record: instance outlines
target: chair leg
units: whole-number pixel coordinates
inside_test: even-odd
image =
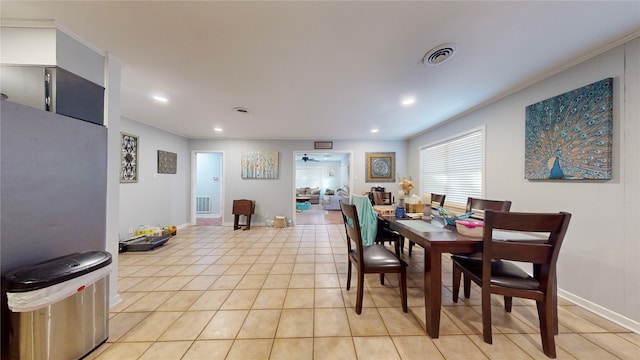
[[[453,296],[452,297],[453,302],[458,302],[459,295],[460,279],[462,275],[461,270],[454,263],[452,273],[453,279],[452,283],[453,287],[452,292]]]
[[[413,241],[409,241],[409,247],[408,254],[410,258],[412,254],[412,249],[415,243]]]
[[[550,358],[556,358],[556,353],[554,335],[554,326],[555,328],[554,320],[553,301],[548,300],[543,302],[537,301],[536,304],[537,306],[540,324],[541,338],[543,348],[543,352]]]
[[[384,285],[384,273],[380,273],[380,281],[381,285]]]
[[[351,261],[348,261],[348,269],[347,278],[346,289],[349,290],[350,288],[351,279],[352,271],[352,265]]]
[[[512,309],[512,297],[508,296],[504,296],[504,304],[505,310],[506,312],[511,313]]]
[[[395,249],[395,253],[398,258],[400,257],[400,240],[399,238],[394,241]]]
[[[408,295],[407,290],[406,269],[402,268],[399,274],[401,299],[402,303],[402,309],[404,313],[407,313],[408,311],[407,299]]]
[[[471,280],[468,276],[464,275],[463,277],[464,295],[466,299],[470,298]]]
[[[362,271],[359,271],[358,274],[357,296],[356,303],[356,312],[357,314],[361,314],[362,310],[363,297],[364,285],[364,275]]]
[[[482,294],[482,314],[483,332],[483,336],[484,342],[489,343],[487,344],[492,344],[492,339],[491,316],[491,295],[488,289],[483,289]]]

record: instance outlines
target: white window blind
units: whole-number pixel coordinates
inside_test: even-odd
[[[432,145],[427,146],[421,149],[422,174],[421,181],[421,193],[446,194],[445,205],[457,205],[462,207],[466,206],[468,197],[482,197],[483,187],[483,172],[484,164],[483,145],[484,137],[483,130],[481,129]]]

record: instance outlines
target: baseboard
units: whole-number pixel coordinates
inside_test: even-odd
[[[110,297],[109,308],[112,308],[119,304],[122,300],[121,295],[120,297],[119,293],[117,294],[111,298]]]
[[[558,289],[558,296],[579,306],[621,326],[637,334],[640,334],[640,322],[635,321],[587,300],[561,289]]]
[[[175,227],[178,229],[183,229],[187,227],[194,225],[190,223],[185,223],[177,226]]]

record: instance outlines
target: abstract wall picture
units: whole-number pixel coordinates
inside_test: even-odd
[[[365,182],[395,182],[395,152],[382,152],[378,153],[366,153],[366,178]]]
[[[241,177],[244,179],[274,179],[278,178],[278,172],[279,168],[278,161],[278,151],[242,151],[241,158]]]
[[[525,178],[532,180],[562,179],[573,180],[607,180],[612,178],[612,137],[613,117],[612,113],[613,79],[609,78],[531,105],[526,108],[525,143]]]
[[[177,174],[177,154],[175,153],[159,150],[158,151],[158,165],[157,163],[158,168],[157,172],[164,174]]]
[[[138,154],[139,146],[138,137],[134,135],[121,132],[121,158],[120,181],[122,183],[133,183],[138,182]]]

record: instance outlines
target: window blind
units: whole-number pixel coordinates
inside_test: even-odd
[[[483,130],[479,129],[442,142],[427,146],[421,149],[421,193],[434,193],[446,195],[445,205],[455,205],[465,208],[468,197],[482,197],[483,187],[484,150],[483,146],[484,138]]]

